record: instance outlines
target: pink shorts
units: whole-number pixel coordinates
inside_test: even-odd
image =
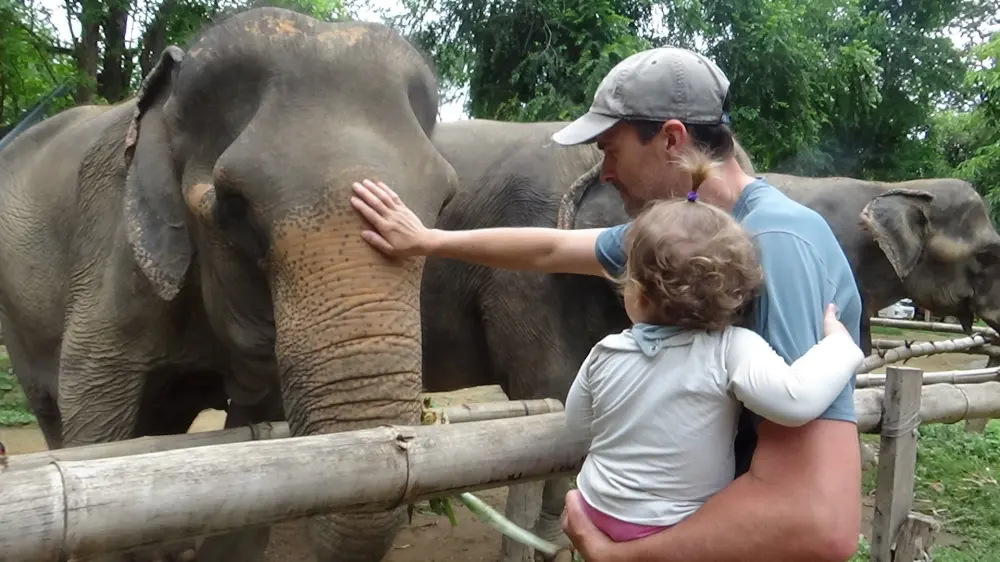
[[[637,524],[626,522],[610,516],[592,507],[583,499],[583,506],[591,521],[605,534],[615,542],[625,542],[638,539],[661,531],[671,527],[669,526],[652,526]]]

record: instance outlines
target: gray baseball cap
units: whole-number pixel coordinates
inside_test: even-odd
[[[617,64],[604,78],[595,93],[593,102],[588,112],[553,135],[552,139],[563,146],[588,143],[623,119],[637,119],[657,121],[676,119],[689,124],[711,124],[728,123],[729,117],[724,111],[724,102],[728,94],[729,80],[717,65],[702,55],[686,49],[671,47],[648,49],[632,55]]]

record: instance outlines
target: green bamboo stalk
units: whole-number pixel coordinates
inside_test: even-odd
[[[459,494],[458,498],[479,520],[514,540],[550,556],[555,556],[561,549],[556,545],[539,537],[515,524],[473,494],[467,492]],[[446,515],[452,526],[456,526],[457,522],[448,497],[431,499],[431,508],[433,512]],[[447,420],[439,420],[427,411],[434,407],[430,397],[424,397],[424,406],[425,410],[420,423],[430,425],[440,422],[447,423]],[[572,562],[584,562],[577,551],[572,551]],[[412,512],[413,506],[408,506]]]
[[[513,523],[479,498],[469,492],[458,495],[460,500],[478,519],[514,540],[525,545],[549,555],[554,556],[559,550],[558,546],[537,536]]]

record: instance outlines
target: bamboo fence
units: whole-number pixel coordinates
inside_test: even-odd
[[[250,525],[268,524],[360,506],[384,509],[430,498],[572,473],[581,466],[587,445],[567,432],[562,412],[459,424],[382,428],[315,436],[226,443],[87,460],[52,459],[41,465],[25,466],[0,472],[0,559],[22,562],[57,560],[60,554],[80,558],[184,538],[224,532]],[[882,456],[887,455],[886,439],[900,439],[900,423],[887,413],[912,410],[908,423],[950,423],[968,416],[1000,417],[1000,383],[922,385],[920,369],[890,366],[885,388],[858,389],[854,397],[861,432],[883,434]],[[897,406],[903,399],[895,389],[900,383],[916,387],[916,406]],[[908,517],[883,521],[890,536],[897,536]],[[912,498],[912,491],[884,484],[879,480],[880,495],[887,485],[892,492]],[[899,461],[892,473],[900,480],[908,465]]]
[[[84,558],[185,538],[225,532],[252,525],[268,524],[351,508],[383,509],[438,497],[572,473],[581,466],[587,447],[568,433],[558,400],[480,404],[428,410],[423,421],[432,425],[412,427],[387,426],[375,429],[296,438],[289,437],[286,423],[265,424],[196,434],[146,438],[0,459],[0,560],[28,562]],[[921,355],[959,351],[993,354],[995,331],[976,328],[974,335],[936,342],[878,342],[879,354],[868,357],[859,372],[855,401],[859,432],[880,434],[875,516],[873,523],[871,562],[905,562],[926,558],[940,526],[934,519],[911,512],[917,429],[923,423],[953,423],[968,418],[1000,419],[1000,367],[925,374],[919,369],[889,365],[884,376],[868,372],[881,366]],[[958,325],[872,318],[872,324],[962,334]]]

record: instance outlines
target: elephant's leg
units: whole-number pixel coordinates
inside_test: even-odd
[[[153,330],[132,330],[132,335],[126,335],[126,331],[109,328],[107,321],[99,328],[91,327],[102,324],[100,320],[93,322],[78,318],[71,318],[61,349],[58,400],[62,421],[64,445],[70,447],[128,439],[135,436],[145,378],[151,370],[152,362],[146,354],[157,346]],[[182,543],[142,548],[119,554],[110,554],[97,559],[103,562],[184,562],[191,560],[190,546]]]
[[[864,297],[862,297],[862,313],[860,327],[860,346],[865,356],[872,355],[871,316],[877,311],[872,311],[865,301]],[[873,448],[867,443],[860,441],[859,447],[862,467],[868,467],[877,466],[877,454]],[[859,441],[861,437],[861,433],[859,429]]]
[[[862,299],[862,316],[860,326],[860,347],[865,355],[866,356],[870,355],[872,352],[871,319],[873,312],[869,307],[864,304],[864,299]]]
[[[43,361],[22,361],[18,362],[15,371],[26,397],[30,409],[36,418],[49,450],[62,448],[63,444],[62,431],[62,422],[57,401],[56,392],[46,387],[45,382],[47,378],[55,383],[58,376],[58,368],[55,360]]]
[[[562,301],[563,289],[574,287],[555,284],[554,277],[521,272],[493,270],[480,298],[480,312],[491,366],[502,389],[510,400],[554,398],[564,402],[581,364],[595,341],[603,336],[591,326],[603,324],[597,309],[581,309],[572,297],[573,304]],[[560,521],[565,495],[569,488],[569,481],[565,477],[542,482],[510,486],[504,515],[518,525],[557,544],[570,542],[561,531]],[[505,536],[501,540],[501,554],[503,562],[534,561],[534,550]],[[587,295],[586,289],[578,294]]]
[[[58,360],[57,347],[37,353],[29,353],[11,324],[5,325],[4,342],[15,375],[26,397],[30,409],[37,419],[49,450],[61,448],[63,443],[61,421],[57,400]]]
[[[62,425],[56,397],[46,391],[42,391],[41,395],[33,398],[29,398],[29,405],[35,415],[40,429],[46,441],[46,444],[49,449],[57,449],[63,447],[62,432]]]
[[[558,546],[569,546],[571,542],[561,529],[561,516],[565,502],[565,496],[572,487],[573,477],[568,476],[549,479],[545,481],[542,496],[541,508],[533,533],[543,539],[556,544]],[[542,553],[536,553],[537,559]]]
[[[151,374],[144,385],[139,416],[134,434],[138,437],[144,436],[185,434],[201,411],[210,408],[220,409],[225,408],[225,395],[221,374],[209,371],[193,371],[184,373],[160,372]],[[133,550],[128,554],[136,560],[161,561],[195,561],[198,541],[192,537]]]
[[[244,528],[230,533],[212,536],[205,539],[198,549],[196,558],[197,562],[263,562],[270,535],[270,526],[264,525]],[[226,417],[225,428],[232,428],[254,423],[281,421],[282,417],[280,398],[274,392],[261,403],[251,406],[242,406],[235,403],[230,404]]]
[[[129,439],[133,437],[140,407],[144,381],[152,363],[145,350],[156,347],[156,343],[148,341],[156,337],[146,330],[133,330],[130,336],[125,329],[117,329],[106,320],[71,317],[61,348],[58,384],[58,404],[61,413],[64,445],[68,447]]]
[[[543,491],[546,483],[541,481],[525,483],[508,486],[508,493],[505,508],[505,517],[515,524],[524,529],[533,529],[541,509]],[[504,535],[501,542],[500,562],[534,562],[534,549],[515,541]]]

